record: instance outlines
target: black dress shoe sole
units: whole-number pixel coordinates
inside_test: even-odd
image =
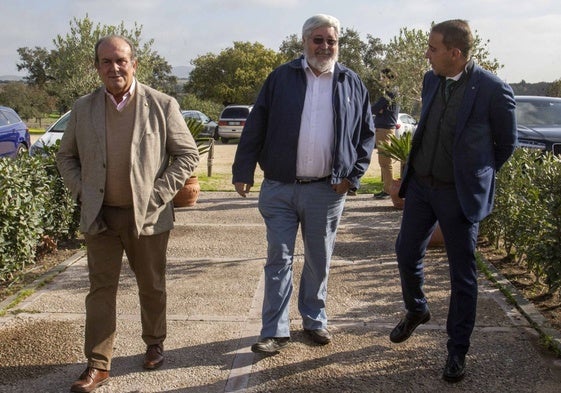
[[[427,323],[430,319],[431,317],[430,312],[428,312],[425,314],[417,321],[412,325],[408,333],[397,337],[393,336],[393,333],[397,326],[401,325],[402,322],[399,323],[390,334],[390,340],[395,343],[400,343],[405,341],[409,338],[419,325]]]
[[[450,383],[456,383],[460,381],[464,378],[465,374],[465,359],[462,361],[456,361],[448,359],[443,372],[442,379]]]
[[[276,340],[267,342],[261,341],[256,343],[251,346],[251,351],[255,353],[273,354],[278,353],[283,349],[287,347],[289,343],[289,340]]]
[[[304,329],[305,333],[309,336],[311,340],[320,345],[325,345],[329,344],[332,340],[331,334],[327,333],[329,335],[322,335],[317,333],[316,331],[312,330]]]
[[[463,374],[456,376],[452,376],[445,374],[443,374],[442,379],[447,382],[451,383],[455,383],[459,382],[464,379],[465,375],[465,373],[461,373]]]

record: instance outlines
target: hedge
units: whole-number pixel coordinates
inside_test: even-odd
[[[79,212],[70,194],[66,189],[56,168],[54,152],[56,148],[47,149],[44,156],[24,156],[17,159],[0,158],[0,282],[9,281],[16,275],[26,269],[28,265],[36,263],[37,251],[46,244],[76,237],[78,228]]]
[[[561,289],[561,159],[553,154],[524,149],[517,149],[511,158],[498,173],[497,177],[495,207],[493,213],[482,222],[480,233],[499,247],[504,248],[508,255],[514,258],[548,286],[550,294]]]

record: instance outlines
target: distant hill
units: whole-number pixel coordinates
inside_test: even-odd
[[[20,76],[14,75],[0,75],[0,81],[6,81],[10,82],[11,81],[19,81],[24,79]]]
[[[511,83],[510,85],[514,91],[515,95],[524,95],[543,96],[547,95],[547,92],[551,84],[550,82],[528,83],[524,81],[518,83]]]
[[[510,85],[516,95],[546,95],[551,82],[528,83],[524,81],[517,83],[511,83]],[[192,66],[177,66],[172,68],[172,75],[183,81],[188,78],[190,73],[194,67]],[[0,75],[0,83],[4,83],[16,81],[23,81],[23,77],[15,75]]]
[[[175,67],[172,67],[172,75],[176,76],[179,79],[186,79],[188,78],[191,71],[194,67],[192,66],[179,66]]]
[[[176,67],[172,67],[172,75],[176,76],[179,79],[187,79],[190,73],[193,68],[192,66],[178,66]],[[0,75],[0,82],[5,82],[22,81],[23,77],[22,76],[12,75]]]

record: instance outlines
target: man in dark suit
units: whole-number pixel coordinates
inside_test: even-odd
[[[465,372],[465,359],[476,318],[477,288],[477,275],[475,254],[479,222],[492,211],[496,173],[512,154],[516,143],[515,101],[510,87],[493,74],[476,65],[470,57],[474,40],[468,22],[461,20],[450,20],[434,25],[431,30],[426,55],[433,69],[424,76],[422,95],[422,110],[418,128],[414,136],[412,149],[406,167],[400,193],[405,200],[401,229],[396,242],[396,250],[404,301],[407,313],[390,334],[391,341],[397,343],[407,340],[418,325],[429,321],[430,314],[423,288],[424,279],[423,260],[430,237],[438,222],[444,235],[451,278],[451,295],[447,320],[448,354],[442,378],[449,382],[461,381]]]
[[[167,243],[173,224],[173,210],[172,199],[196,168],[199,158],[197,147],[181,114],[179,105],[176,100],[137,81],[135,77],[137,62],[133,43],[126,37],[111,35],[100,39],[95,46],[95,66],[104,85],[91,93],[75,101],[57,156],[57,164],[66,185],[80,205],[81,216],[80,227],[86,239],[90,290],[86,298],[85,353],[88,363],[86,369],[71,387],[71,392],[91,392],[108,381],[110,372],[116,329],[116,298],[124,251],[137,281],[141,314],[142,338],[147,347],[143,364],[144,369],[156,369],[164,362],[163,345],[167,333],[166,320],[166,289],[165,280]]]

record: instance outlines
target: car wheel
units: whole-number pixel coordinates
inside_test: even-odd
[[[230,139],[222,137],[220,138],[222,143],[225,144],[227,144],[229,140]]]
[[[16,157],[21,157],[28,154],[28,150],[26,146],[23,144],[19,144],[17,149],[16,152]]]

